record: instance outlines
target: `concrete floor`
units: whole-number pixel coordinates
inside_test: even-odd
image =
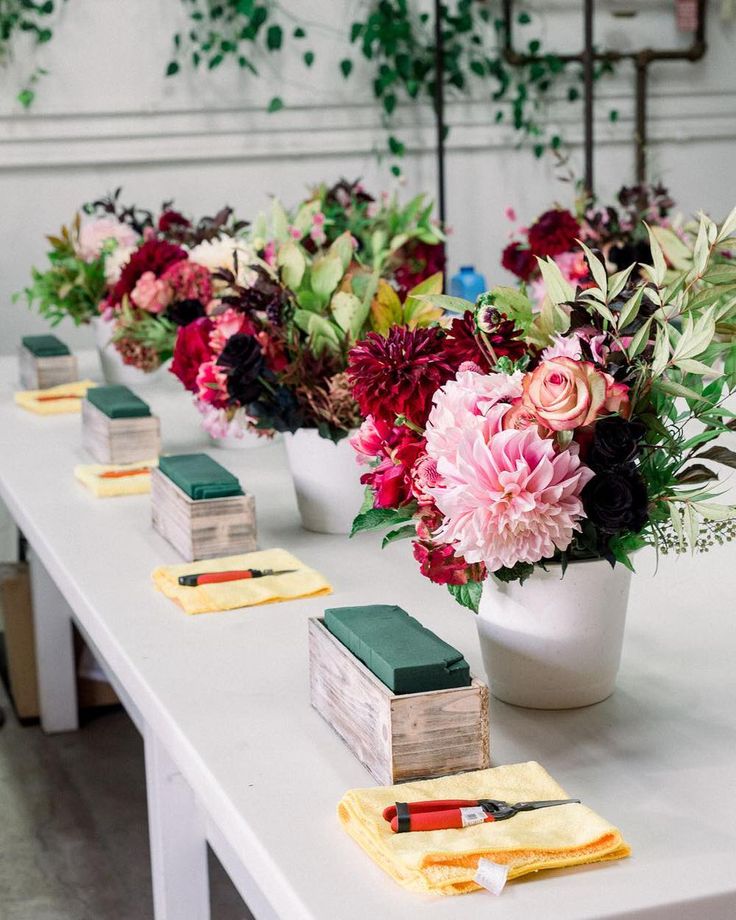
[[[122,709],[109,710],[89,718],[77,733],[45,736],[38,726],[20,727],[0,681],[0,704],[7,718],[0,732],[0,920],[149,920],[153,915],[152,908],[142,740]],[[212,854],[210,861],[212,920],[252,920],[252,916]]]

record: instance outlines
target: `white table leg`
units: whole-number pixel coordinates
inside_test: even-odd
[[[72,612],[70,607],[34,551],[29,547],[28,556],[34,617],[35,644],[36,650],[41,724],[44,731],[50,733],[76,730],[78,726],[78,714],[75,659],[73,643]]]
[[[146,773],[154,907],[155,920],[210,920],[209,884],[205,822],[190,788],[151,729],[147,727],[144,732]]]

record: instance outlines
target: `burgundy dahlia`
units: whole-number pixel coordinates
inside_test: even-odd
[[[574,216],[567,210],[556,208],[544,212],[529,229],[528,234],[529,245],[533,254],[540,257],[555,256],[571,250],[575,245],[576,239],[580,237],[580,226]]]
[[[186,217],[179,212],[170,208],[166,208],[161,214],[158,220],[158,230],[162,233],[166,233],[175,228],[189,228],[192,224]]]
[[[120,277],[109,298],[112,305],[116,305],[120,303],[125,295],[130,296],[140,277],[146,272],[151,271],[158,279],[167,268],[177,262],[187,259],[187,253],[181,248],[165,241],[153,239],[145,242],[131,255],[121,272]]]
[[[537,267],[536,259],[530,248],[524,248],[520,242],[511,242],[504,250],[502,256],[502,266],[522,280],[527,282]]]
[[[348,372],[354,395],[363,416],[370,415],[393,424],[396,415],[404,415],[417,426],[424,426],[436,391],[456,373],[457,367],[445,354],[445,335],[438,327],[411,329],[394,325],[386,337],[372,332],[350,350]]]

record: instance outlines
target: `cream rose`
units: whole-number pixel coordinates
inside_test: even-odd
[[[570,430],[590,424],[603,412],[613,410],[625,415],[624,409],[629,397],[622,391],[627,389],[621,384],[616,384],[611,376],[599,370],[590,362],[574,360],[568,357],[557,357],[542,362],[536,369],[524,378],[523,405],[532,411],[540,423],[555,431]]]

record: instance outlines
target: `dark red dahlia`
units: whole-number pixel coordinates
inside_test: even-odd
[[[373,332],[352,348],[349,355],[348,372],[354,395],[363,416],[371,415],[392,424],[397,415],[403,415],[416,425],[423,427],[429,413],[435,391],[456,374],[457,367],[445,354],[445,335],[438,327],[411,329],[394,325],[386,337]]]
[[[466,311],[462,317],[455,318],[449,327],[445,344],[445,353],[449,361],[458,369],[464,362],[474,362],[484,371],[488,371],[494,366],[489,349],[481,343],[476,327],[476,320],[472,311]],[[484,328],[484,340],[490,344],[496,358],[507,357],[515,361],[521,358],[527,352],[527,346],[517,338],[522,335],[521,330],[516,329],[512,320],[508,320],[505,314],[493,309],[482,311],[487,321]]]
[[[151,270],[158,279],[163,273],[167,267],[179,261],[187,259],[187,254],[182,248],[161,240],[151,239],[143,243],[132,255],[121,271],[120,277],[109,298],[112,305],[116,305],[120,303],[125,295],[130,296],[138,280],[146,272]]]
[[[556,208],[543,213],[529,229],[528,234],[529,245],[533,254],[540,257],[555,256],[574,248],[576,239],[581,235],[580,226],[574,216],[567,210]]]
[[[186,389],[192,392],[197,392],[196,378],[201,365],[211,360],[214,356],[209,344],[210,334],[214,326],[211,320],[206,317],[201,317],[186,325],[180,327],[178,331],[174,351],[173,359],[170,370],[182,383]]]
[[[524,248],[520,242],[511,242],[504,250],[502,256],[502,266],[524,281],[528,281],[531,276],[537,267],[536,259],[530,248]]]
[[[399,254],[401,262],[394,273],[394,280],[398,288],[398,292],[402,302],[411,289],[430,276],[445,270],[446,258],[444,243],[425,243],[419,240],[412,240],[403,247]]]
[[[191,222],[183,215],[174,209],[168,208],[162,212],[158,220],[158,230],[162,233],[166,233],[175,228],[187,228],[191,226]]]

